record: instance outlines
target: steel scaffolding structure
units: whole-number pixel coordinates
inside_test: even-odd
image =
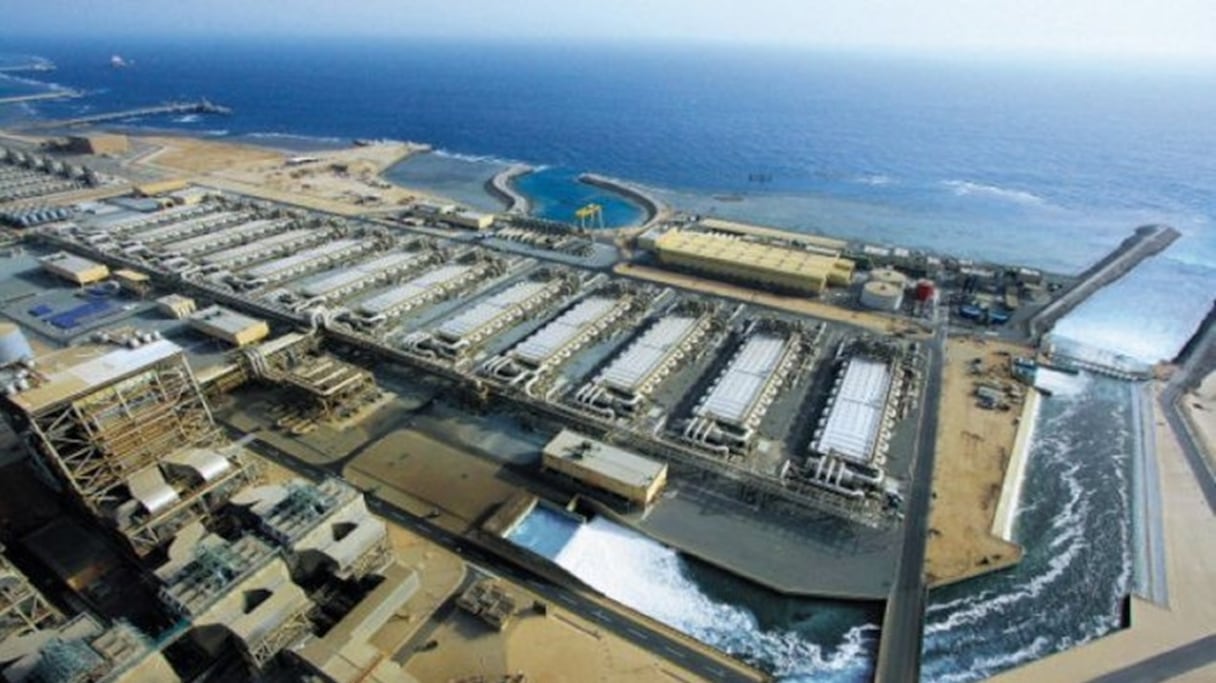
[[[193,519],[204,518],[244,485],[257,479],[257,471],[238,454],[223,455],[213,449],[224,441],[181,349],[170,342],[137,335],[124,339],[132,344],[80,350],[28,390],[9,397],[7,405],[45,468],[90,512],[114,524],[129,540],[137,554],[144,555],[171,538],[177,530]],[[194,458],[176,458],[185,449],[198,449],[210,454]]]
[[[38,630],[52,628],[63,622],[63,615],[31,584],[26,576],[3,556],[4,547],[0,545],[0,644],[12,637],[19,637]]]

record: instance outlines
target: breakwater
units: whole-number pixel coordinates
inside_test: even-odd
[[[514,188],[513,181],[535,170],[530,166],[519,164],[510,167],[493,176],[485,185],[486,192],[506,204],[506,213],[522,215],[531,215],[531,203],[527,197]]]
[[[1144,260],[1162,251],[1180,237],[1180,233],[1172,227],[1159,225],[1147,225],[1136,229],[1135,233],[1104,257],[1081,274],[1074,284],[1062,292],[1051,302],[1027,321],[1027,332],[1033,339],[1047,332],[1063,317],[1100,288],[1117,280]]]
[[[667,209],[666,204],[637,187],[609,177],[588,173],[584,173],[577,177],[579,182],[616,193],[641,206],[646,214],[642,227],[646,227],[664,215]]]

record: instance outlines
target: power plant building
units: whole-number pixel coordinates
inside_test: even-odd
[[[238,490],[257,478],[257,469],[247,464],[240,449],[219,450],[222,438],[180,346],[149,333],[131,332],[107,336],[97,343],[63,349],[38,359],[37,373],[29,373],[0,402],[17,432],[32,446],[36,468],[82,506],[122,534],[137,554],[145,555],[164,544],[189,522],[207,518]]]
[[[797,294],[818,295],[829,286],[847,286],[852,280],[854,264],[831,251],[802,249],[755,242],[728,235],[680,230],[671,230],[658,237],[655,242],[659,259],[663,264],[687,269],[720,278]]]
[[[545,469],[560,473],[589,486],[611,493],[632,503],[644,507],[652,503],[661,492],[666,483],[668,471],[667,465],[603,443],[567,429],[563,430],[542,449],[542,464]]]

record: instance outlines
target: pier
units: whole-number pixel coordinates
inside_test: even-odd
[[[1164,250],[1181,235],[1172,227],[1160,225],[1147,225],[1138,228],[1132,236],[1125,240],[1115,249],[1084,272],[1072,286],[1063,291],[1051,302],[1027,321],[1027,331],[1030,337],[1036,338],[1048,331],[1061,319],[1100,288],[1117,280],[1130,271],[1142,261]]]
[[[666,208],[665,204],[638,188],[615,179],[590,173],[585,173],[577,177],[579,182],[616,193],[641,206],[646,214],[643,227],[648,226],[663,214]]]
[[[195,101],[169,102],[161,105],[67,119],[44,121],[31,124],[24,130],[41,130],[82,126],[135,117],[180,114],[227,115],[233,113],[230,108],[215,104],[205,99]]]
[[[0,98],[0,105],[15,104],[19,103],[61,99],[77,98],[83,96],[83,92],[65,89],[33,94],[4,97]]]
[[[487,182],[485,188],[487,192],[505,203],[507,214],[526,215],[531,214],[531,204],[527,197],[514,188],[513,181],[534,171],[532,167],[521,164],[512,166],[497,174]]]

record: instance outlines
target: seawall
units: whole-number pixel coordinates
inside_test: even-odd
[[[1025,473],[1039,408],[1040,395],[1038,391],[1031,389],[1027,393],[1002,487],[999,501],[993,517],[991,534],[1013,543],[1012,529],[1024,481]]]
[[[514,188],[513,183],[518,178],[533,172],[534,168],[522,164],[518,164],[505,169],[488,180],[485,185],[485,191],[505,204],[507,213],[521,215],[529,215],[531,211],[531,203],[527,197]]]
[[[642,207],[646,215],[642,227],[647,227],[666,212],[666,204],[655,198],[640,188],[612,178],[589,173],[584,173],[577,178],[579,182],[604,189],[623,196]]]
[[[1136,229],[1134,234],[1080,275],[1077,281],[1036,314],[1027,320],[1027,330],[1030,337],[1037,337],[1047,332],[1063,317],[1100,288],[1117,280],[1144,260],[1164,250],[1181,235],[1172,227],[1160,225],[1147,225]]]

